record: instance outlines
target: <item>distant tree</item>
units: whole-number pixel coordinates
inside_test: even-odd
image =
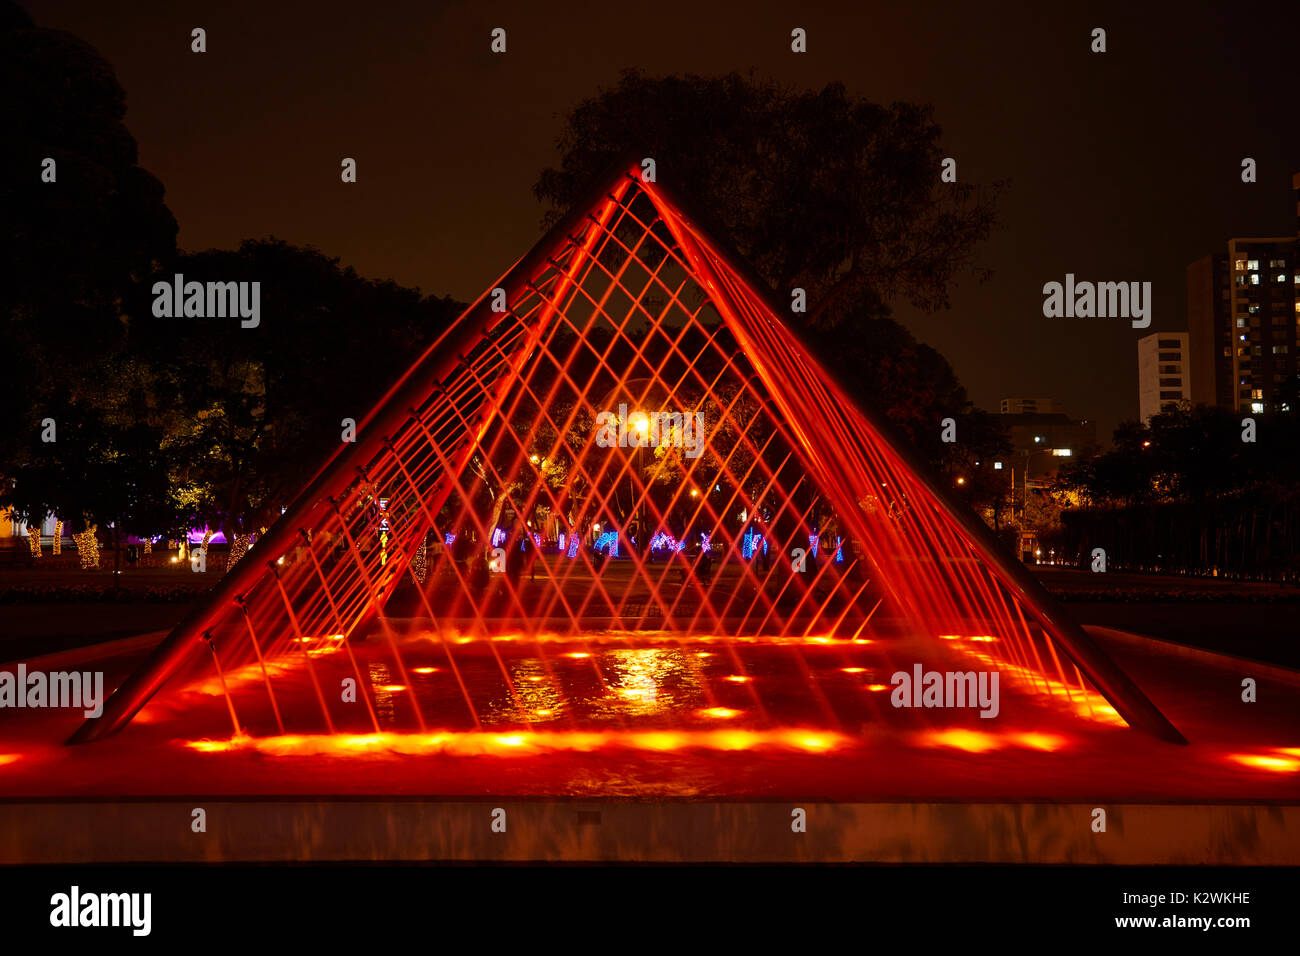
[[[975,248],[991,231],[998,185],[983,191],[967,183],[940,183],[940,131],[927,108],[904,102],[883,106],[852,95],[837,82],[815,91],[800,91],[741,75],[651,77],[629,70],[615,87],[575,106],[558,139],[560,165],[544,171],[533,189],[550,207],[545,221],[554,221],[613,159],[633,147],[656,159],[657,176],[693,198],[701,216],[742,254],[782,298],[797,286],[807,290],[808,312],[786,317],[805,328],[822,359],[859,397],[881,406],[913,441],[937,429],[936,408],[955,413],[969,404],[951,369],[937,352],[916,342],[890,318],[891,303],[900,298],[928,311],[948,307],[950,286],[961,273],[986,274],[974,267]]]
[[[1170,409],[1152,417],[1147,425],[1134,421],[1120,423],[1113,434],[1113,450],[1062,470],[1062,486],[1080,493],[1090,504],[1125,506],[1171,501],[1202,502],[1242,494],[1261,483],[1288,476],[1300,478],[1290,452],[1283,450],[1295,428],[1288,416],[1258,416],[1265,436],[1253,443],[1242,442],[1242,415],[1227,410],[1205,406]]]
[[[299,247],[273,239],[244,241],[237,251],[213,250],[182,255],[168,267],[191,281],[260,282],[260,325],[244,329],[239,318],[156,318],[149,281],[142,284],[133,299],[128,321],[131,350],[153,369],[152,401],[177,414],[167,452],[180,506],[195,523],[225,528],[227,534],[258,532],[308,483],[322,460],[341,446],[344,418],[360,422],[396,377],[465,307],[458,301],[427,297],[389,281],[368,280],[315,249]]]
[[[106,381],[113,383],[102,395],[75,399],[60,395],[53,396],[49,410],[57,422],[57,442],[39,444],[16,470],[4,501],[21,517],[33,524],[49,513],[67,520],[71,533],[97,526],[108,540],[118,540],[124,534],[148,535],[180,532],[170,480],[164,431],[148,416],[134,417],[126,391],[117,387],[110,376],[119,370],[111,363],[105,366]]]
[[[1218,408],[1180,407],[1153,416],[1148,425],[1128,421],[1116,429],[1114,450],[1063,470],[1057,487],[1082,504],[1061,516],[1083,554],[1095,543],[1104,543],[1109,555],[1131,566],[1204,573],[1213,569],[1252,575],[1292,577],[1300,570],[1300,455],[1300,419],[1290,410],[1252,416]],[[1243,441],[1245,416],[1254,420],[1254,441]]]
[[[966,501],[996,532],[1002,529],[1004,516],[1010,507],[1012,490],[1009,469],[994,468],[996,460],[1005,460],[1013,451],[1009,435],[999,416],[979,409],[971,409],[956,418],[957,442],[941,443],[945,469],[959,498]]]
[[[120,356],[125,338],[120,305],[135,281],[174,253],[177,225],[164,203],[161,183],[138,165],[136,142],[123,124],[126,98],[109,65],[91,46],[66,32],[37,28],[17,4],[0,0],[0,125],[6,140],[0,155],[0,258],[5,264],[5,280],[0,283],[0,339],[5,343],[4,372],[0,379],[0,505],[14,505],[20,517],[35,522],[52,508],[77,531],[84,523],[110,519],[123,505],[102,500],[104,488],[89,476],[108,461],[106,438],[121,426],[108,418],[122,407],[128,385],[111,379],[128,365]],[[55,418],[58,440],[49,446],[40,441],[42,419]],[[54,160],[53,182],[42,181],[46,159]]]

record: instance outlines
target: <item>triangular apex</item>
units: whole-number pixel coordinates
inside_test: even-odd
[[[121,728],[168,679],[182,671],[224,675],[253,668],[265,684],[268,730],[283,733],[294,717],[278,705],[273,676],[285,662],[301,664],[315,687],[327,731],[335,730],[317,675],[323,654],[347,662],[363,685],[353,641],[374,634],[391,648],[394,683],[411,684],[398,644],[416,623],[446,649],[458,641],[504,639],[537,642],[612,633],[737,641],[866,643],[890,628],[997,668],[1028,691],[1061,698],[1075,712],[1124,720],[1169,741],[1183,741],[1169,722],[964,507],[953,503],[870,411],[857,408],[801,345],[736,256],[702,230],[660,184],[643,182],[638,163],[615,169],[420,357],[265,536],[72,740],[92,740]],[[464,698],[476,726],[483,726],[468,692]],[[374,701],[364,698],[377,730]]]

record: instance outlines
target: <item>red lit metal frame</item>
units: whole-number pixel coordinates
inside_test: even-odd
[[[539,663],[550,673],[542,637],[556,634],[577,640],[610,628],[729,638],[859,638],[886,600],[916,635],[935,639],[977,625],[1001,638],[975,654],[1014,671],[1031,690],[1064,697],[1086,714],[1100,693],[1125,721],[1166,740],[1184,742],[1174,727],[965,508],[953,503],[870,414],[856,407],[784,326],[743,263],[700,229],[660,185],[643,183],[633,162],[614,170],[414,363],[270,530],[106,703],[102,717],[85,722],[71,741],[89,741],[120,730],[169,678],[253,667],[261,674],[275,733],[295,718],[276,702],[275,671],[286,662],[305,668],[322,703],[324,731],[335,732],[315,670],[317,653],[342,649],[359,688],[367,687],[351,641],[377,634],[388,646],[401,684],[410,683],[386,605],[401,589],[440,641],[476,728],[483,726],[457,666],[454,636],[509,634],[535,642]],[[626,435],[633,412],[680,414],[656,445],[614,453],[597,438],[612,412]],[[522,585],[518,573],[482,575],[485,560],[523,563],[523,548],[563,540],[550,560],[535,562],[543,581]],[[430,541],[458,549],[466,562],[448,560],[440,575],[423,574]],[[812,556],[804,573],[792,573],[788,557],[795,547]],[[697,574],[703,556],[717,553],[726,573]],[[620,554],[620,573],[608,575],[603,551]],[[364,694],[370,721],[380,731],[374,700]],[[411,694],[415,722],[425,731],[427,720]],[[511,677],[489,640],[512,697]],[[597,656],[590,657],[595,677],[604,684]],[[242,721],[227,696],[236,733]]]

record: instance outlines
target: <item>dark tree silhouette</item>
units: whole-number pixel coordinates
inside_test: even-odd
[[[940,130],[925,107],[900,102],[884,106],[850,95],[841,83],[815,91],[799,91],[736,74],[711,79],[692,75],[655,78],[628,70],[616,86],[580,103],[570,113],[558,141],[560,165],[543,172],[533,190],[549,206],[548,223],[576,200],[606,164],[633,148],[656,160],[656,177],[690,196],[705,221],[732,243],[782,298],[798,287],[807,290],[807,311],[787,316],[803,328],[826,365],[858,396],[881,407],[934,460],[944,457],[934,441],[942,415],[961,412],[969,403],[947,361],[890,319],[890,303],[900,298],[926,310],[947,308],[949,287],[962,273],[985,274],[974,267],[974,250],[992,229],[997,185],[983,190],[967,184],[941,182]]]
[[[1084,553],[1099,545],[1118,566],[1205,573],[1210,571],[1294,579],[1300,574],[1300,458],[1300,416],[1291,410],[1253,417],[1254,441],[1242,440],[1248,432],[1241,414],[1218,408],[1184,407],[1154,415],[1148,425],[1126,421],[1114,431],[1114,450],[1062,471],[1060,487],[1079,496],[1085,507],[1062,515],[1075,552]]]
[[[75,471],[102,458],[104,437],[121,424],[108,419],[130,401],[131,373],[121,355],[124,332],[119,306],[134,282],[174,253],[177,224],[163,202],[163,185],[138,165],[136,142],[124,125],[125,95],[108,63],[89,45],[66,32],[36,28],[25,12],[7,0],[0,0],[0,126],[7,142],[0,152],[0,258],[5,264],[5,281],[0,284],[0,338],[5,344],[5,372],[0,383],[0,503],[12,504],[20,516],[37,521],[50,506],[76,527],[84,521],[110,520],[125,508],[125,499],[109,502],[110,490],[91,480],[76,480]],[[59,426],[55,445],[42,444],[40,422],[52,417]],[[54,160],[54,182],[42,181],[45,160]],[[126,481],[114,485],[119,495],[128,495]],[[54,490],[41,484],[58,481],[58,504]],[[59,474],[60,459],[70,465]]]
[[[345,417],[359,423],[384,391],[465,306],[450,299],[435,299],[388,281],[368,280],[319,251],[269,239],[244,241],[237,251],[215,250],[180,255],[158,278],[169,281],[177,271],[189,281],[260,282],[260,319],[257,328],[242,328],[239,318],[158,318],[153,315],[151,283],[143,283],[132,299],[128,323],[131,351],[152,369],[151,402],[175,415],[166,441],[178,508],[194,522],[248,534],[268,525],[309,480],[322,459],[339,448]]]

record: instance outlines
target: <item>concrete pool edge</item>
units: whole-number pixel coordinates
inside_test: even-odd
[[[1095,636],[1134,646],[1153,646],[1163,652],[1203,662],[1220,668],[1234,668],[1246,673],[1257,673],[1296,686],[1300,686],[1300,671],[1279,665],[1210,650],[1175,641],[1101,625],[1085,624],[1084,629]]]
[[[663,802],[383,799],[187,799],[6,801],[0,814],[0,864],[345,862],[404,861],[726,863],[938,863],[1154,865],[1300,865],[1300,804],[967,803]],[[203,809],[206,832],[193,831],[196,809]],[[1105,811],[1106,832],[1094,831],[1098,808]]]

